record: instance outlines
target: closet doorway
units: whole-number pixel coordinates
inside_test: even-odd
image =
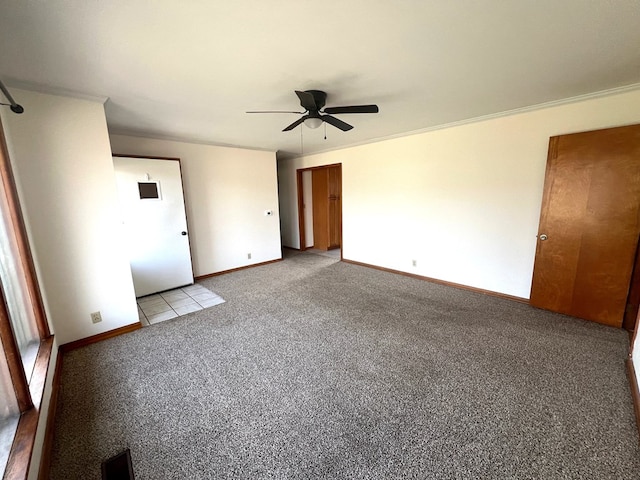
[[[324,166],[301,169],[297,169],[298,211],[300,242],[300,250],[315,249],[325,251],[337,249],[341,249],[342,245],[342,180],[341,164],[333,164]]]

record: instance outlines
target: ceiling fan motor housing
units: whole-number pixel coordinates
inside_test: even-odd
[[[301,100],[301,106],[310,112],[316,112],[320,110],[325,106],[327,94],[323,91],[315,90],[308,90],[304,92],[312,95],[315,105],[315,109],[314,106],[304,104]]]

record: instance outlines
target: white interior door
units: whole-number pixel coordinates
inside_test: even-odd
[[[179,160],[113,157],[123,225],[130,258],[130,262],[136,296],[139,297],[193,283],[193,275]]]

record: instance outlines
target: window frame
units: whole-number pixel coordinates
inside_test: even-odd
[[[0,354],[5,356],[21,414],[5,470],[4,480],[21,480],[27,478],[34,446],[46,380],[53,348],[53,337],[49,328],[38,280],[15,183],[2,122],[0,117],[0,179],[4,187],[8,209],[8,225],[12,230],[16,238],[19,260],[22,266],[40,340],[38,351],[34,368],[29,380],[25,373],[21,357],[12,329],[3,291],[0,284],[0,334],[4,349]]]

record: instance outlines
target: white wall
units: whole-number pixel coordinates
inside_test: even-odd
[[[637,330],[640,325],[640,311],[636,321],[636,330],[631,348],[631,357],[633,364],[636,376],[637,385],[640,385],[640,334]],[[640,424],[638,427],[640,428]]]
[[[640,90],[557,106],[420,134],[279,162],[280,199],[284,245],[299,249],[295,169],[342,162],[343,202],[343,257],[348,259],[525,298],[529,297],[549,137],[562,134],[636,123],[640,122]],[[412,268],[412,260],[417,260],[417,266]]]
[[[305,236],[305,247],[311,247],[314,245],[313,214],[313,207],[312,172],[310,169],[302,173],[302,182],[304,210]]]
[[[119,135],[110,135],[112,151],[119,154],[181,158],[181,162],[194,271],[195,277],[281,258],[276,160],[274,152],[268,152]],[[266,209],[274,212],[272,216],[265,216]],[[253,258],[246,258],[249,252]]]
[[[120,234],[114,173],[103,105],[97,102],[12,89],[11,93],[26,110],[21,116],[3,108],[1,112],[11,160],[46,309],[58,345],[138,322],[138,318],[131,274]],[[91,323],[90,312],[101,311],[103,322],[96,324]]]

